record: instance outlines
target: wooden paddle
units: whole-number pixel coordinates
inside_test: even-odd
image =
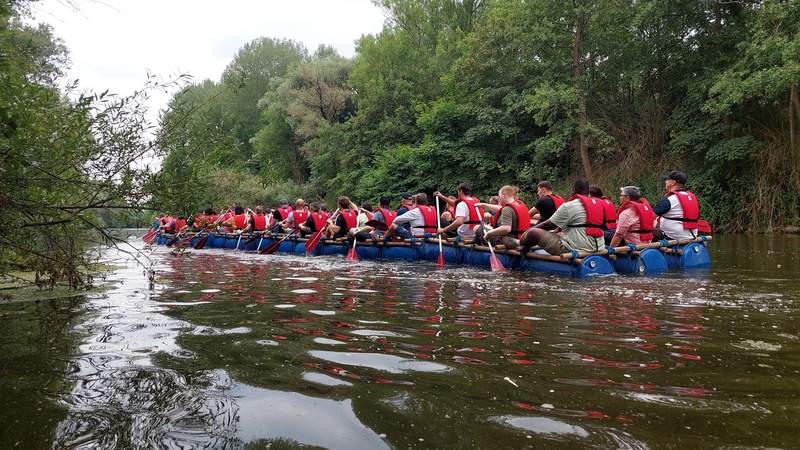
[[[275,242],[268,247],[267,247],[263,249],[259,250],[259,254],[273,254],[279,247],[281,243],[294,234],[296,230],[293,230],[287,234],[280,240]]]
[[[328,228],[328,223],[321,229],[313,234],[311,238],[306,241],[306,256],[311,255],[318,244],[321,238],[324,233]],[[335,220],[339,210],[338,207],[331,217],[332,220]]]
[[[486,230],[485,224],[481,216],[481,225],[484,232],[484,239],[488,245],[491,254],[490,257],[490,267],[493,272],[507,272],[508,270],[504,267],[502,263],[496,255],[493,247],[489,240],[485,238]]]
[[[437,268],[443,268],[445,265],[445,261],[443,253],[442,239],[441,234],[436,233],[438,234],[438,240],[439,254],[437,260]],[[439,198],[437,195],[436,200],[437,224],[437,233],[439,228],[441,230],[441,222],[440,207]]]
[[[206,234],[201,237],[195,245],[194,248],[200,250],[198,249],[203,249],[206,244],[208,240],[210,235],[210,231],[204,230]],[[218,219],[211,225],[215,225],[222,221],[222,218],[231,210],[230,208],[223,213],[219,215]]]

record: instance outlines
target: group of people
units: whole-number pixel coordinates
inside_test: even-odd
[[[377,209],[367,202],[358,206],[345,196],[338,198],[336,210],[331,214],[324,203],[314,202],[308,205],[300,198],[291,206],[285,201],[270,211],[259,205],[254,211],[235,204],[220,215],[210,208],[188,220],[183,217],[159,216],[157,224],[160,229],[170,232],[209,230],[231,232],[274,232],[297,233],[305,236],[322,231],[327,237],[369,240],[408,239],[425,236],[450,237],[462,242],[486,243],[507,248],[540,248],[550,254],[557,255],[571,251],[600,251],[607,245],[641,244],[660,239],[688,240],[710,231],[699,216],[698,198],[686,189],[687,175],[679,171],[672,171],[664,179],[666,193],[653,207],[636,186],[621,187],[619,193],[619,207],[599,189],[582,179],[574,182],[571,194],[566,200],[554,193],[552,184],[547,180],[537,184],[538,200],[531,209],[519,198],[519,188],[506,185],[486,203],[480,201],[467,183],[459,184],[455,197],[435,192],[432,202],[426,193],[402,194],[397,210],[390,208],[391,198],[381,196]]]

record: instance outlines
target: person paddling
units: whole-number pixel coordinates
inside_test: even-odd
[[[258,205],[254,211],[248,210],[250,217],[248,224],[243,230],[242,233],[255,232],[264,232],[272,223],[273,218],[265,214],[263,205]]]
[[[639,244],[648,243],[652,240],[654,227],[655,215],[647,200],[641,196],[639,187],[634,186],[621,187],[619,196],[621,204],[619,208],[618,220],[614,235],[610,242],[610,247],[616,247],[622,244]]]
[[[333,219],[328,219],[329,231],[332,235],[333,238],[338,238],[345,237],[351,229],[356,228],[357,224],[358,208],[346,195],[338,198],[337,202],[339,206],[339,214],[335,217],[335,223]]]
[[[275,222],[281,222],[285,221],[293,210],[291,206],[289,206],[288,200],[280,200],[280,206],[274,210],[273,214]]]
[[[461,240],[473,240],[475,236],[475,228],[481,224],[481,219],[484,213],[482,209],[475,206],[480,202],[478,198],[474,196],[473,191],[470,185],[466,183],[461,183],[457,189],[457,197],[455,203],[455,216],[450,224],[437,230],[437,234],[444,234],[452,230],[456,231]],[[434,195],[449,202],[449,198],[443,195],[437,191]]]
[[[587,181],[579,179],[575,181],[572,191],[572,196],[547,220],[538,224],[526,232],[521,239],[521,244],[526,247],[532,247],[537,244],[548,253],[554,255],[560,255],[574,250],[591,252],[601,250],[605,248],[603,233],[604,208],[600,201],[589,197],[589,185]],[[563,230],[560,236],[556,231]]]
[[[537,183],[537,191],[538,199],[534,207],[529,210],[529,214],[535,224],[536,223],[543,222],[549,219],[564,202],[563,198],[553,193],[552,182],[544,180]]]
[[[699,202],[696,196],[685,188],[687,177],[685,173],[678,171],[672,171],[664,178],[666,194],[653,208],[654,213],[660,217],[659,226],[655,233],[656,240],[665,238],[683,240],[693,239],[698,235],[699,207]]]
[[[520,188],[514,186],[504,186],[498,191],[499,205],[484,203],[475,203],[476,207],[495,212],[490,227],[482,226],[476,232],[479,240],[488,240],[494,245],[501,244],[509,248],[516,248],[519,244],[519,239],[530,226],[530,219],[528,207],[517,196]]]
[[[603,230],[605,243],[608,245],[614,235],[617,224],[617,212],[615,203],[607,197],[603,195],[602,189],[598,186],[594,185],[590,185],[589,192],[590,197],[602,200],[602,202],[604,209],[604,228]]]
[[[301,235],[307,235],[312,234],[323,229],[328,219],[328,216],[326,212],[321,210],[321,205],[317,202],[312,202],[310,206],[310,212],[309,216],[304,223],[300,224]]]
[[[397,216],[387,231],[386,236],[390,238],[396,235],[402,238],[407,239],[418,236],[422,236],[428,233],[433,233],[438,229],[437,220],[436,208],[428,205],[427,193],[419,193],[414,196],[414,206],[406,212]],[[410,224],[410,229],[405,228],[403,224]]]
[[[294,209],[290,209],[285,219],[281,223],[281,227],[286,231],[299,230],[301,224],[305,223],[309,215],[308,209],[303,199],[297,199],[295,203]]]

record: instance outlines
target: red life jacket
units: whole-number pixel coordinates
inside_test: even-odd
[[[665,217],[665,219],[681,221],[683,225],[683,229],[693,230],[698,228],[699,212],[699,205],[697,197],[689,191],[673,191],[667,196],[676,195],[683,211],[683,216],[680,218],[671,218]]]
[[[234,218],[234,227],[237,229],[241,229],[245,228],[246,224],[246,215],[244,214],[238,214],[233,216]]]
[[[530,217],[528,207],[521,200],[517,199],[510,203],[500,203],[501,207],[511,207],[513,211],[512,229],[510,235],[520,238],[530,227]],[[500,216],[501,216],[502,208],[493,216],[492,225],[495,229]]]
[[[299,228],[300,225],[305,223],[308,218],[310,212],[306,209],[301,210],[295,210],[293,213],[293,220],[295,228]]]
[[[564,202],[563,198],[555,194],[547,194],[546,196],[550,198],[550,199],[554,202],[555,206],[556,211]]]
[[[254,231],[262,231],[266,229],[267,225],[267,219],[266,215],[261,214],[257,214],[253,216]]]
[[[187,220],[186,219],[182,219],[178,218],[180,219],[176,219],[176,222],[175,227],[177,231],[179,231],[184,228],[185,228],[187,224]]]
[[[325,226],[326,222],[328,218],[328,214],[325,212],[315,212],[310,214],[313,221],[315,227],[315,231],[321,231]]]
[[[283,207],[280,207],[276,209],[282,221],[285,220],[288,216],[293,210],[291,206],[287,206]]]
[[[387,227],[390,227],[392,224],[397,215],[395,211],[393,211],[383,208],[378,209],[381,213],[383,217],[385,223]]]
[[[480,202],[478,198],[469,197],[471,198],[466,198],[456,203],[456,207],[460,202],[466,203],[468,211],[468,218],[463,222],[466,224],[480,224],[482,220],[483,214],[483,210],[475,207],[476,204]],[[455,212],[453,216],[455,220]]]
[[[357,212],[349,209],[339,210],[339,213],[344,219],[348,230],[357,226]]]
[[[231,211],[226,211],[228,212],[224,213],[222,220],[222,222],[226,222],[235,214]]]
[[[209,226],[214,224],[214,222],[216,222],[218,218],[218,215],[214,214],[206,216],[206,224],[209,225]]]
[[[611,200],[606,197],[602,197],[604,209],[604,222],[606,229],[611,230],[615,229],[617,225],[617,211],[615,205]]]
[[[620,213],[626,209],[633,209],[637,214],[639,218],[639,229],[629,231],[639,234],[642,241],[647,242],[653,240],[653,235],[655,216],[651,206],[643,196],[639,202],[629,200],[620,205],[619,212]]]
[[[576,198],[580,200],[585,210],[586,216],[586,223],[582,224],[569,225],[567,226],[573,228],[582,227],[586,228],[586,234],[595,238],[603,237],[604,211],[604,204],[601,199],[594,198],[575,194],[569,198],[570,201]]]
[[[438,230],[436,208],[432,206],[424,205],[418,205],[417,208],[419,209],[424,221],[423,229],[427,232],[434,232]]]
[[[162,220],[162,228],[169,232],[174,232],[175,230],[175,222],[171,216],[165,216]]]

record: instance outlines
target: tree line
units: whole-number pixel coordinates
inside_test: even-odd
[[[800,198],[800,99],[796,88],[800,77],[800,3],[786,0],[567,0],[375,0],[388,18],[381,33],[360,37],[354,58],[344,58],[325,45],[312,52],[296,41],[264,37],[243,45],[217,81],[208,80],[186,87],[173,97],[161,124],[159,145],[165,157],[154,186],[157,204],[169,210],[191,212],[210,203],[237,201],[257,203],[293,196],[330,199],[342,193],[365,200],[412,190],[453,189],[461,181],[471,181],[479,193],[491,193],[503,183],[517,184],[529,194],[537,181],[548,178],[565,187],[576,177],[586,177],[613,192],[621,185],[638,184],[649,197],[660,196],[658,176],[673,167],[687,171],[692,189],[702,197],[704,215],[723,230],[771,229],[798,222]]]

